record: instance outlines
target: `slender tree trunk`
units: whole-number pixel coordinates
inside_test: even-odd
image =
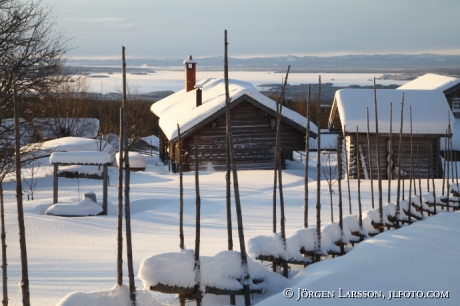
[[[383,208],[382,189],[381,168],[380,162],[379,145],[379,140],[378,119],[378,114],[377,103],[376,90],[375,77],[374,79],[374,100],[375,116],[376,138],[376,151],[377,167],[378,181],[379,203],[379,210],[380,222],[381,226],[379,232],[383,232],[384,229],[383,224]]]
[[[421,175],[420,162],[419,149],[419,145],[417,145],[417,157],[418,169],[418,173],[419,191],[419,196],[420,208],[421,208],[420,212],[423,217],[423,207],[422,198],[421,181]]]
[[[447,199],[446,206],[447,211],[451,210],[450,209],[449,207],[450,197],[450,185],[449,181],[450,177],[449,176],[450,172],[449,165],[449,159],[447,162],[447,169],[446,174],[447,172],[446,183],[446,195]],[[451,133],[450,126],[450,124],[448,128],[447,149],[447,159],[451,158],[450,157],[450,140],[449,140]]]
[[[230,178],[231,180],[230,173],[231,169],[230,168],[230,151],[228,139],[228,131],[226,131],[226,204],[227,222],[228,250],[233,250],[232,226],[231,205],[231,189]]]
[[[120,287],[123,283],[123,232],[122,234],[123,228],[123,179],[124,157],[124,137],[125,121],[124,123],[125,103],[126,97],[123,91],[122,100],[122,105],[120,109],[120,114],[119,147],[118,154],[119,152],[118,161],[118,196],[117,219],[117,283]],[[122,82],[123,90],[126,86],[126,73],[125,58],[124,56],[126,48],[122,47]]]
[[[320,200],[321,178],[320,176],[321,174],[321,129],[320,125],[321,119],[320,113],[321,103],[321,76],[319,76],[319,90],[318,95],[317,118],[317,124],[318,128],[317,141],[317,188],[316,211],[316,224],[317,236],[316,257],[316,261],[319,261],[321,252],[321,205]]]
[[[404,202],[405,198],[405,175],[403,171],[402,189],[402,199]],[[403,150],[402,153],[403,155],[403,157],[402,168],[404,172],[405,170],[404,171],[405,167],[405,150]]]
[[[277,181],[278,175],[277,177],[278,166],[277,162],[278,158],[278,153],[275,148],[274,165],[274,176],[273,195],[273,207],[272,205],[273,213],[273,233],[276,233],[277,231],[277,199],[276,201],[277,197],[276,195],[277,193]],[[277,108],[277,114],[278,112],[278,106],[276,106]]]
[[[308,87],[307,104],[307,112],[306,116],[307,120],[307,125],[305,141],[306,142],[305,155],[304,181],[304,228],[308,228],[308,190],[308,174],[309,156],[310,144],[309,146],[310,124],[310,114],[311,116],[310,109],[310,99],[311,87],[309,83]]]
[[[458,187],[458,174],[457,159],[457,152],[456,150],[454,154],[455,162],[455,167],[456,179],[456,183]]]
[[[227,32],[225,29],[225,65],[224,69],[225,79],[226,103],[227,128],[229,132],[228,134],[230,149],[230,158],[232,169],[234,187],[235,199],[236,212],[237,216],[238,230],[240,245],[241,258],[242,270],[242,282],[245,294],[245,305],[250,305],[250,291],[249,284],[251,280],[247,260],[247,256],[245,243],[244,236],[242,215],[240,199],[238,179],[237,173],[237,169],[236,165],[234,161],[234,151],[232,134],[230,112],[230,103],[228,74],[227,39]]]
[[[200,259],[200,217],[201,203],[199,185],[198,154],[197,143],[197,139],[195,136],[195,179],[196,201],[196,228],[195,251],[195,261],[194,265],[195,277],[195,292],[197,296],[196,302],[197,306],[201,305],[202,296],[202,292],[200,290],[201,282]]]
[[[448,130],[446,129],[444,144],[443,164],[443,171],[442,176],[443,180],[442,189],[442,195],[444,198],[445,186],[445,179],[446,169],[447,151],[448,151],[447,146]]]
[[[228,137],[228,130],[226,130],[226,203],[227,225],[228,250],[233,250],[232,224],[231,205],[231,185],[230,181],[231,179],[230,175],[231,171],[230,167],[230,151]],[[230,295],[230,305],[236,305],[235,295]],[[228,120],[228,118],[225,119]],[[276,266],[275,269],[276,272]]]
[[[127,247],[127,261],[128,269],[129,285],[130,297],[133,306],[136,305],[136,291],[134,277],[133,259],[132,248],[131,226],[130,211],[130,173],[129,150],[127,132],[127,108],[124,104],[124,114],[123,112],[124,126],[125,126],[123,130],[124,134],[123,138],[124,144],[124,153],[125,175],[125,227]],[[126,105],[126,74],[124,68],[123,73],[123,96],[122,98]],[[122,47],[123,55],[123,67],[126,68],[125,57],[125,49],[126,48]]]
[[[179,229],[180,245],[180,249],[183,250],[184,248],[184,242],[183,221],[183,182],[182,161],[182,154],[180,128],[178,123],[177,125],[178,139],[179,161],[179,172],[180,194],[180,199],[179,220]]]
[[[357,168],[357,172],[358,192],[358,198],[359,218],[359,225],[361,229],[362,227],[362,211],[361,194],[361,190],[360,183],[361,185],[360,174],[360,163],[359,150],[356,150]],[[356,141],[355,139],[356,146],[355,144],[356,148],[357,148],[359,144],[359,139],[358,126],[356,126]]]
[[[7,279],[7,258],[6,247],[7,249],[6,240],[5,222],[4,211],[4,207],[3,184],[3,177],[0,181],[0,211],[1,229],[1,233],[2,255],[2,277],[3,293],[2,306],[8,306],[8,293],[7,286],[8,288]]]
[[[16,85],[14,85],[14,119],[15,123],[14,127],[15,141],[15,153],[16,187],[17,206],[19,231],[19,239],[21,259],[21,266],[22,270],[20,286],[22,294],[22,302],[24,306],[30,306],[30,301],[29,281],[28,272],[28,262],[27,255],[26,238],[24,217],[22,195],[21,172],[20,160],[21,156],[20,151],[20,140],[19,125],[18,102]]]
[[[345,125],[344,126],[344,131],[343,131],[345,142],[344,146],[345,150],[345,158],[346,168],[347,182],[348,196],[349,212],[350,216],[352,213],[351,194],[349,169],[349,163],[347,146],[345,134]]]
[[[372,158],[370,142],[369,125],[369,111],[367,107],[366,106],[366,110],[367,128],[367,135],[368,155],[369,161],[370,177],[371,197],[372,209],[375,209],[374,194],[373,181],[372,162]]]
[[[399,218],[400,220],[400,203],[401,181],[401,176],[404,172],[403,167],[401,170],[401,153],[402,141],[403,123],[403,119],[404,97],[404,93],[403,91],[402,98],[402,99],[400,111],[400,130],[399,134],[398,153],[398,177],[397,190],[396,211],[396,228],[400,228]]]
[[[389,143],[389,154],[387,170],[388,172],[388,203],[392,202],[391,201],[391,190],[392,170],[392,148],[393,144],[392,139],[392,103],[390,103],[390,124]]]
[[[282,108],[284,100],[284,95],[290,68],[289,64],[284,82],[282,92],[279,103],[279,107],[277,107],[277,116],[276,145],[276,150],[278,153],[277,157],[278,171],[279,188],[280,204],[280,215],[281,221],[280,219],[281,229],[281,236],[283,243],[285,251],[286,249],[286,242],[285,223],[284,200],[284,196],[282,186],[282,162],[281,141],[280,137],[281,129],[281,120]],[[287,278],[288,276],[288,267],[287,262],[283,262],[283,276]]]
[[[427,187],[427,192],[430,193],[430,182],[431,174],[430,176],[431,167],[430,158],[431,158],[430,154],[429,145],[429,140],[427,137],[426,142],[426,146],[427,162],[427,181],[426,179]]]
[[[124,166],[123,155],[124,152],[123,147],[124,143],[123,138],[124,121],[123,123],[124,115],[124,108],[123,105],[120,109],[120,134],[119,138],[118,175],[118,194],[117,217],[117,283],[120,287],[123,283],[123,232],[122,234],[123,228],[123,171]]]
[[[434,177],[434,165],[433,150],[431,145],[430,147],[430,152],[431,158],[430,157],[431,174],[432,184],[433,194],[434,204],[434,208],[433,210],[435,215],[437,212],[437,208],[436,193]]]
[[[450,153],[451,171],[451,183],[453,184],[455,183],[454,178],[454,163],[453,152],[452,135],[452,130],[450,125],[451,133],[451,135],[449,139]],[[33,201],[33,198],[32,199]]]
[[[413,169],[413,152],[412,125],[412,115],[411,104],[410,106],[410,173],[409,190],[409,194],[408,203],[409,201],[408,209],[409,217],[408,215],[409,221],[409,225],[411,222],[411,217],[412,197],[412,189]]]
[[[337,151],[337,162],[338,180],[339,204],[338,202],[339,208],[339,225],[341,230],[342,238],[343,236],[343,216],[342,189],[341,183],[342,179],[342,153],[340,149],[342,143],[343,137],[340,133],[337,138],[337,145],[336,143]],[[344,254],[345,254],[344,244],[341,244],[340,248],[342,256]]]
[[[331,213],[330,211],[331,219],[331,223],[335,222],[334,221],[333,210],[333,203],[332,186],[332,178],[331,181],[328,181],[328,188],[330,199],[330,207]],[[329,166],[329,174],[331,178],[332,173],[331,166]]]

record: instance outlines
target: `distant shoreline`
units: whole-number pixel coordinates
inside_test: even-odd
[[[402,69],[390,68],[386,69],[340,68],[327,67],[319,68],[297,68],[291,65],[290,74],[301,73],[315,73],[319,74],[326,73],[334,73],[338,74],[353,73],[359,74],[368,73],[380,74],[384,75],[382,79],[389,80],[412,80],[426,73],[433,73],[455,77],[460,77],[460,68],[444,69],[426,69],[422,68],[416,69]],[[92,77],[108,77],[100,74],[105,74],[109,75],[122,72],[121,66],[119,67],[99,65],[89,66],[80,66],[67,66],[68,73],[75,75],[82,74]],[[165,67],[152,67],[144,68],[137,66],[126,66],[126,73],[134,75],[147,75],[156,73],[160,71],[183,71],[183,66]],[[229,71],[238,72],[264,72],[276,74],[285,74],[287,70],[274,69],[271,67],[229,67]],[[197,72],[214,72],[223,71],[223,67],[203,67],[197,66]]]

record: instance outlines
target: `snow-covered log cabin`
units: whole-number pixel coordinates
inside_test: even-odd
[[[456,160],[460,160],[460,78],[457,78],[434,74],[426,74],[399,87],[398,90],[416,90],[420,89],[425,90],[439,90],[443,92],[455,118],[455,129],[452,128],[453,135],[452,138],[452,146],[453,154],[452,159]],[[444,138],[441,138],[441,155],[444,156],[444,147],[445,143]],[[449,159],[451,157],[445,156]]]
[[[399,87],[398,86],[398,90],[439,90],[443,92],[451,109],[453,113],[455,118],[460,118],[460,78],[457,78],[434,74],[429,73],[415,79]]]
[[[418,164],[420,164],[421,177],[431,177],[431,166],[435,178],[442,178],[442,168],[440,154],[440,138],[446,135],[449,119],[453,126],[454,118],[444,95],[441,91],[431,90],[394,90],[384,89],[376,91],[378,119],[378,133],[380,168],[382,179],[388,179],[389,175],[393,178],[397,178],[397,167],[403,168],[404,172],[408,175],[410,174],[411,148],[411,140],[410,109],[412,109],[412,155],[414,162],[414,177],[418,178]],[[376,130],[374,100],[374,91],[370,89],[343,89],[336,92],[329,119],[329,127],[331,131],[336,131],[343,136],[342,149],[343,160],[348,162],[348,171],[350,178],[357,178],[356,164],[357,152],[362,151],[365,162],[360,157],[360,177],[365,179],[365,171],[369,175],[372,166],[372,178],[377,178]],[[398,163],[401,103],[404,91],[403,128],[402,135],[401,156]],[[366,107],[369,112],[369,118],[370,150],[367,143],[367,122]],[[392,103],[392,140],[390,144],[390,103]],[[358,129],[358,144],[356,147],[356,141],[357,127]],[[344,161],[344,174],[346,170],[347,165]],[[372,164],[369,163],[369,153],[371,158]],[[417,158],[417,147],[419,154]]]
[[[226,161],[226,127],[225,104],[225,79],[207,79],[196,83],[196,62],[190,57],[185,62],[185,88],[153,104],[151,110],[159,119],[159,124],[161,131],[159,148],[161,160],[171,160],[172,171],[178,171],[179,152],[177,124],[180,128],[181,138],[181,152],[184,171],[191,171],[195,170],[194,142],[196,137],[198,147],[199,169],[205,169],[224,170]],[[276,125],[276,102],[263,95],[252,85],[246,82],[229,79],[230,105],[230,113],[235,151],[235,159],[238,169],[273,169]],[[306,118],[283,106],[281,122],[281,146],[283,153],[283,160],[292,159],[293,151],[305,151]],[[310,136],[316,138],[317,130],[315,125],[311,123]]]

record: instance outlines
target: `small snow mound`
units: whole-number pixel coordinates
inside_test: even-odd
[[[131,305],[132,303],[129,296],[129,290],[126,285],[118,286],[117,284],[111,289],[106,291],[76,292],[70,293],[57,303],[56,306],[79,306],[83,305],[88,306],[98,306],[102,305],[109,306],[120,306]],[[150,305],[161,305],[151,295],[149,291],[137,290],[136,293],[137,306]]]
[[[100,214],[103,210],[101,206],[89,198],[85,198],[85,199],[77,203],[57,203],[48,208],[45,213],[46,215],[69,216],[94,216]]]

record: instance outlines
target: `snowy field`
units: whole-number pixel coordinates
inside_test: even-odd
[[[311,265],[304,270],[302,266],[293,266],[288,281],[277,274],[269,278],[269,291],[261,295],[255,295],[252,303],[264,305],[336,304],[357,305],[381,304],[390,305],[460,305],[458,266],[460,262],[460,213],[444,213],[396,231],[389,231],[360,243],[348,255]],[[114,214],[106,216],[70,218],[43,215],[52,202],[52,167],[45,157],[40,167],[34,201],[24,200],[30,287],[32,305],[55,305],[69,293],[110,290],[116,284],[116,217],[113,205],[110,210]],[[178,213],[179,209],[179,176],[170,172],[154,157],[147,157],[147,170],[131,174],[131,202],[134,268],[136,276],[142,259],[156,254],[179,251]],[[208,171],[200,173],[201,206],[201,256],[212,256],[227,248],[225,196],[225,176],[223,172]],[[238,171],[246,242],[257,235],[272,235],[272,207],[273,171]],[[10,305],[21,305],[21,297],[18,285],[21,275],[14,181],[4,183],[6,206],[5,212],[8,250],[8,274]],[[304,178],[303,163],[289,162],[283,176],[287,236],[303,226],[303,206]],[[102,182],[97,180],[59,178],[59,202],[76,201],[86,192],[93,191],[102,200]],[[185,199],[184,218],[185,246],[193,250],[195,235],[195,194],[193,173],[186,173],[184,177]],[[314,227],[316,220],[316,168],[316,153],[310,155],[309,178],[309,225]],[[449,291],[449,298],[439,299],[397,298],[389,300],[389,292],[402,290],[431,291]],[[140,305],[178,305],[178,299],[172,295],[152,293],[152,301],[145,298],[151,294],[139,292]],[[382,291],[386,299],[365,299],[339,298],[339,288],[343,289],[342,296],[348,291]],[[321,186],[322,224],[329,224],[331,216],[328,188],[324,175]],[[297,302],[299,288],[314,291],[335,291],[335,298],[324,299],[302,298]],[[117,202],[117,169],[110,168],[110,183],[108,199],[114,206]],[[361,181],[363,210],[371,209],[370,182]],[[229,297],[205,295],[204,305],[229,305]],[[351,179],[352,213],[357,214],[357,181]],[[333,185],[334,219],[338,217],[338,201],[337,182]],[[346,188],[346,181],[342,181],[344,214],[348,214],[349,206]],[[106,299],[92,304],[82,298],[70,305],[107,305]],[[233,227],[234,247],[238,249],[236,218],[233,208]],[[292,288],[294,295],[290,300],[282,295],[285,288]],[[387,200],[387,182],[383,181],[383,200]],[[144,288],[141,280],[136,277],[138,291]],[[442,180],[436,182],[438,195],[441,191]],[[243,297],[237,297],[237,305],[244,305]],[[124,284],[128,282],[125,267]],[[426,188],[426,182],[422,182],[422,188]],[[331,164],[336,162],[333,154]],[[125,305],[119,300],[116,305]],[[393,193],[391,201],[396,201]]]

